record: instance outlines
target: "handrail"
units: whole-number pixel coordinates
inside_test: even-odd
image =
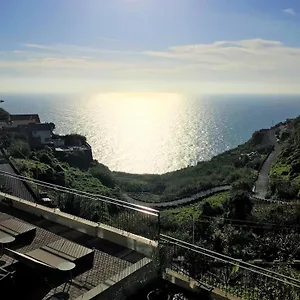
[[[91,197],[96,197],[99,201],[99,199],[106,203],[114,204],[117,205],[131,209],[137,211],[153,215],[158,215],[159,211],[152,208],[136,204],[131,203],[117,199],[101,195],[94,194],[77,190],[78,189],[73,189],[56,185],[51,183],[47,183],[42,181],[30,178],[29,178],[25,176],[14,174],[0,170],[0,174],[1,174],[17,179],[35,183],[39,185],[47,188],[51,187],[56,190],[64,192],[70,192],[76,195],[80,196],[84,196],[90,199],[94,199]]]
[[[260,272],[260,273],[264,272],[296,282],[296,286],[300,288],[300,280],[291,277],[266,269],[260,267],[243,261],[208,249],[192,244],[186,242],[163,234],[160,234],[161,240],[166,242],[170,242],[175,244],[188,250],[194,251],[204,255],[211,256],[212,258],[216,258],[225,262],[227,262],[234,265],[238,265],[242,267],[247,269],[251,268],[253,272]],[[285,279],[277,278],[279,280],[283,280]],[[265,274],[263,275],[267,276],[271,275]]]
[[[271,279],[279,281],[283,283],[288,284],[295,287],[300,289],[300,283],[299,285],[295,283],[288,281],[279,277],[275,277],[271,275],[264,273],[258,270],[257,270],[241,265],[242,261],[238,262],[240,263],[235,263],[218,257],[204,252],[198,251],[196,252],[198,253],[211,258],[216,259],[225,263],[227,263],[234,266],[238,266],[242,269],[267,277]],[[178,244],[179,243],[173,243],[176,245],[188,250],[193,250],[186,246]],[[280,274],[274,272],[274,273],[283,276],[281,277],[286,277],[292,280],[292,281],[296,281],[298,284],[298,281],[293,278],[290,278],[284,275]],[[265,271],[267,270],[263,269],[261,269]]]

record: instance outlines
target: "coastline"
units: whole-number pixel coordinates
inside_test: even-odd
[[[87,137],[77,134],[61,136],[53,134],[54,147],[41,147],[37,149],[27,150],[26,159],[14,151],[19,167],[25,176],[29,176],[41,180],[50,180],[50,183],[63,184],[71,188],[84,189],[92,193],[102,192],[106,195],[112,195],[122,198],[126,197],[132,201],[149,204],[174,202],[184,199],[189,199],[193,202],[192,197],[205,191],[209,196],[209,191],[224,186],[230,186],[237,182],[243,182],[252,189],[262,165],[274,146],[274,138],[270,138],[272,130],[281,123],[269,129],[264,129],[254,132],[251,138],[243,144],[219,154],[206,161],[200,161],[195,165],[174,171],[161,174],[137,174],[112,171],[106,166],[92,157],[92,147],[88,144]],[[55,128],[55,123],[45,123],[40,125]],[[85,150],[85,144],[89,145]]]

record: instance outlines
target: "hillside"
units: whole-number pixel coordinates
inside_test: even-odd
[[[134,198],[143,201],[152,202],[167,201],[192,195],[202,190],[221,185],[242,181],[251,188],[256,178],[259,169],[263,161],[272,148],[266,141],[266,137],[268,134],[268,130],[262,130],[254,133],[251,139],[244,144],[216,156],[210,160],[200,162],[195,166],[159,175],[147,175],[131,174],[119,172],[113,172],[113,175],[120,189],[127,192]]]
[[[94,160],[82,170],[80,156],[73,160],[71,166],[69,161],[58,156],[48,147],[42,150],[31,150],[25,140],[18,140],[16,135],[13,136],[8,132],[5,139],[5,147],[13,158],[19,159],[20,169],[23,174],[42,180],[61,185],[65,185],[69,187],[81,189],[94,193],[122,197],[125,192],[130,197],[141,201],[154,202],[169,201],[190,196],[200,191],[206,190],[220,185],[237,183],[242,185],[244,189],[250,190],[252,187],[262,163],[272,147],[268,141],[269,130],[261,130],[254,133],[250,140],[242,145],[214,157],[210,160],[200,162],[195,166],[188,167],[180,170],[159,175],[143,174],[145,175],[116,172],[111,172],[108,167]]]
[[[287,122],[284,127],[281,134],[281,150],[277,160],[273,165],[271,169],[270,178],[270,196],[280,199],[291,200],[296,199],[300,197],[300,116],[296,118]]]
[[[253,202],[249,195],[262,163],[272,148],[268,140],[269,130],[262,130],[254,133],[251,139],[244,144],[216,156],[209,161],[199,163],[195,166],[160,175],[141,175],[112,172],[105,166],[95,160],[91,163],[88,170],[81,170],[70,166],[66,161],[61,161],[48,149],[31,151],[26,142],[16,141],[10,142],[10,147],[7,148],[22,174],[53,183],[94,193],[116,197],[121,197],[124,192],[141,199],[155,201],[168,200],[190,195],[213,186],[229,183],[233,186],[231,191],[213,195],[193,204],[178,208],[161,211],[161,232],[243,260],[261,259],[271,263],[274,259],[285,263],[295,259],[300,260],[299,243],[299,233],[300,207],[298,203],[286,206],[279,204],[263,202]],[[281,133],[281,152],[276,163],[273,165],[271,186],[274,190],[273,196],[285,192],[282,196],[289,195],[294,198],[299,194],[300,170],[300,117],[285,124]],[[82,201],[71,197],[64,199],[56,199],[58,205],[61,210],[90,220],[102,222],[103,218],[109,219],[110,223],[126,224],[128,214],[122,210],[111,210],[109,205],[99,207],[99,201]],[[130,230],[134,232],[133,228],[138,226],[146,230],[151,227],[135,219]],[[278,266],[275,270],[291,275],[294,269]]]

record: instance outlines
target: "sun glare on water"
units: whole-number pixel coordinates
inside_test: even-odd
[[[98,120],[92,127],[92,132],[87,132],[88,139],[93,145],[93,153],[103,162],[110,161],[109,166],[114,170],[124,170],[139,173],[159,171],[167,170],[172,168],[172,164],[167,156],[178,157],[179,149],[177,135],[183,133],[184,124],[179,124],[180,116],[183,112],[182,109],[185,99],[180,94],[136,93],[108,93],[104,94],[98,94],[83,102],[84,107],[84,111],[89,111],[88,116],[81,116],[80,118],[84,117],[86,121],[91,120]],[[99,139],[99,130],[101,139]]]

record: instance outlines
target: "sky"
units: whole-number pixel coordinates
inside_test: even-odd
[[[199,93],[300,93],[300,10],[300,0],[294,0],[49,0],[0,0],[0,92],[28,93],[113,92],[164,92]]]

